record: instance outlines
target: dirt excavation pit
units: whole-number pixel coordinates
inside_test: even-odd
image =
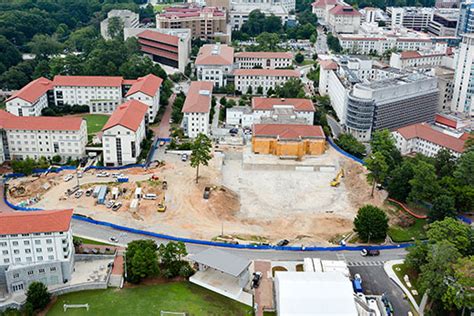
[[[222,233],[242,242],[275,242],[284,238],[296,245],[325,245],[334,235],[346,234],[352,230],[352,222],[358,208],[366,203],[382,205],[384,197],[377,189],[375,199],[370,198],[371,186],[367,184],[364,168],[329,149],[325,159],[332,160],[334,167],[332,171],[244,170],[242,160],[235,158],[223,161],[219,154],[206,166],[201,166],[199,184],[195,183],[195,169],[189,166],[189,161],[182,162],[179,155],[166,154],[164,166],[147,170],[137,168],[121,172],[130,179],[128,183],[110,183],[114,178],[98,178],[95,171],[87,171],[80,180],[82,189],[102,184],[108,185],[110,192],[114,186],[127,191],[117,199],[124,205],[116,212],[98,203],[96,198],[83,196],[79,198],[72,196],[65,198],[65,192],[76,184],[76,177],[68,182],[63,180],[67,172],[49,175],[29,185],[25,179],[12,180],[10,184],[24,185],[29,193],[40,195],[39,202],[30,206],[48,209],[74,208],[75,212],[100,220],[144,230],[184,237],[209,240],[214,239]],[[143,194],[150,193],[156,194],[157,200],[140,200],[138,210],[131,210],[130,205],[137,185],[142,188]],[[347,173],[338,188],[331,187],[330,183],[341,166]],[[41,187],[46,181],[51,185],[47,190],[37,192],[31,187]],[[158,212],[157,206],[164,196],[166,212]],[[211,187],[210,199],[203,199],[204,187]],[[165,190],[161,189],[164,179],[169,187]],[[159,179],[155,182],[149,179],[155,174]],[[106,200],[112,199],[109,192]],[[13,199],[21,201],[25,197]]]

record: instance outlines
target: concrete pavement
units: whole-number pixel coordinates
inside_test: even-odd
[[[338,137],[342,132],[343,134],[343,130],[341,126],[332,116],[328,115],[326,115],[327,121],[330,128],[334,137]]]

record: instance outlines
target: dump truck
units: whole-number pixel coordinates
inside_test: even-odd
[[[342,167],[338,172],[335,178],[331,181],[330,185],[333,187],[338,187],[340,184],[341,178],[345,177],[344,176],[344,170]]]

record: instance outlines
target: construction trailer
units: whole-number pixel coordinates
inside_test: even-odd
[[[98,185],[94,187],[93,193],[93,197],[96,198],[98,197],[100,190],[101,186],[99,185]]]
[[[107,186],[104,185],[103,187],[102,185],[98,195],[97,202],[99,204],[105,204],[106,194],[107,196]]]

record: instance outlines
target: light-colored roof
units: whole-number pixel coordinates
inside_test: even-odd
[[[138,78],[132,85],[128,92],[127,92],[126,96],[129,96],[135,93],[140,92],[152,97],[156,95],[157,91],[159,91],[160,88],[163,81],[163,79],[152,74],[150,74],[143,77]]]
[[[116,76],[68,76],[56,75],[53,80],[53,86],[91,86],[112,87],[120,87],[124,78]]]
[[[328,13],[335,15],[343,15],[360,16],[361,14],[357,10],[350,6],[344,5],[337,5],[328,11],[330,12]]]
[[[440,131],[436,130],[429,125],[425,123],[419,123],[400,128],[396,130],[399,133],[407,140],[417,138],[425,140],[438,145],[442,147],[447,148],[460,153],[464,152],[464,140],[451,136]]]
[[[142,38],[158,42],[164,43],[170,45],[177,46],[179,42],[179,37],[159,32],[160,31],[145,30],[147,31],[142,32],[137,35],[140,38]]]
[[[276,272],[275,283],[278,284],[278,293],[276,299],[278,303],[280,315],[299,316],[307,315],[316,316],[357,316],[358,314],[351,283],[349,279],[339,272]]]
[[[0,234],[4,235],[9,234],[43,233],[46,232],[64,232],[69,230],[73,211],[71,208],[66,210],[35,211],[29,212],[12,212],[0,214]]]
[[[208,81],[192,81],[183,106],[182,113],[206,113],[210,111],[212,94],[213,83]]]
[[[11,130],[61,130],[68,131],[79,130],[83,121],[82,117],[66,117],[26,116],[16,116],[6,112],[0,109],[0,128]]]
[[[327,70],[337,70],[338,67],[336,62],[332,60],[320,60],[319,63],[321,68]]]
[[[315,108],[311,100],[307,99],[299,98],[272,98],[254,97],[252,100],[252,106],[253,110],[273,110],[274,106],[283,105],[288,105],[293,106],[295,111],[307,111],[314,112]]]
[[[296,139],[313,138],[324,139],[325,135],[321,127],[321,126],[312,125],[294,124],[254,124],[253,131],[253,135],[256,137],[269,137],[283,139]]]
[[[237,52],[239,53],[235,53],[235,58],[253,58],[272,59],[278,58],[283,59],[293,59],[293,54],[290,52]]]
[[[43,77],[41,77],[32,81],[22,88],[16,92],[6,100],[7,102],[13,100],[11,99],[19,98],[28,102],[33,103],[37,100],[49,90],[53,89],[52,81]]]
[[[286,69],[238,69],[234,70],[234,75],[237,76],[279,76],[296,77],[300,77],[300,73],[296,70]]]
[[[193,255],[188,256],[190,260],[203,264],[212,268],[233,276],[237,277],[246,269],[247,269],[251,262],[247,259],[215,248],[208,248],[208,249]]]
[[[148,110],[148,106],[139,101],[135,100],[130,100],[117,107],[106,123],[102,130],[104,131],[117,125],[125,127],[133,131],[137,131],[142,121],[143,121]]]
[[[216,44],[206,44],[208,45],[203,45],[200,49],[195,62],[196,65],[232,65],[234,56],[234,48],[227,45],[221,44],[222,45]]]

